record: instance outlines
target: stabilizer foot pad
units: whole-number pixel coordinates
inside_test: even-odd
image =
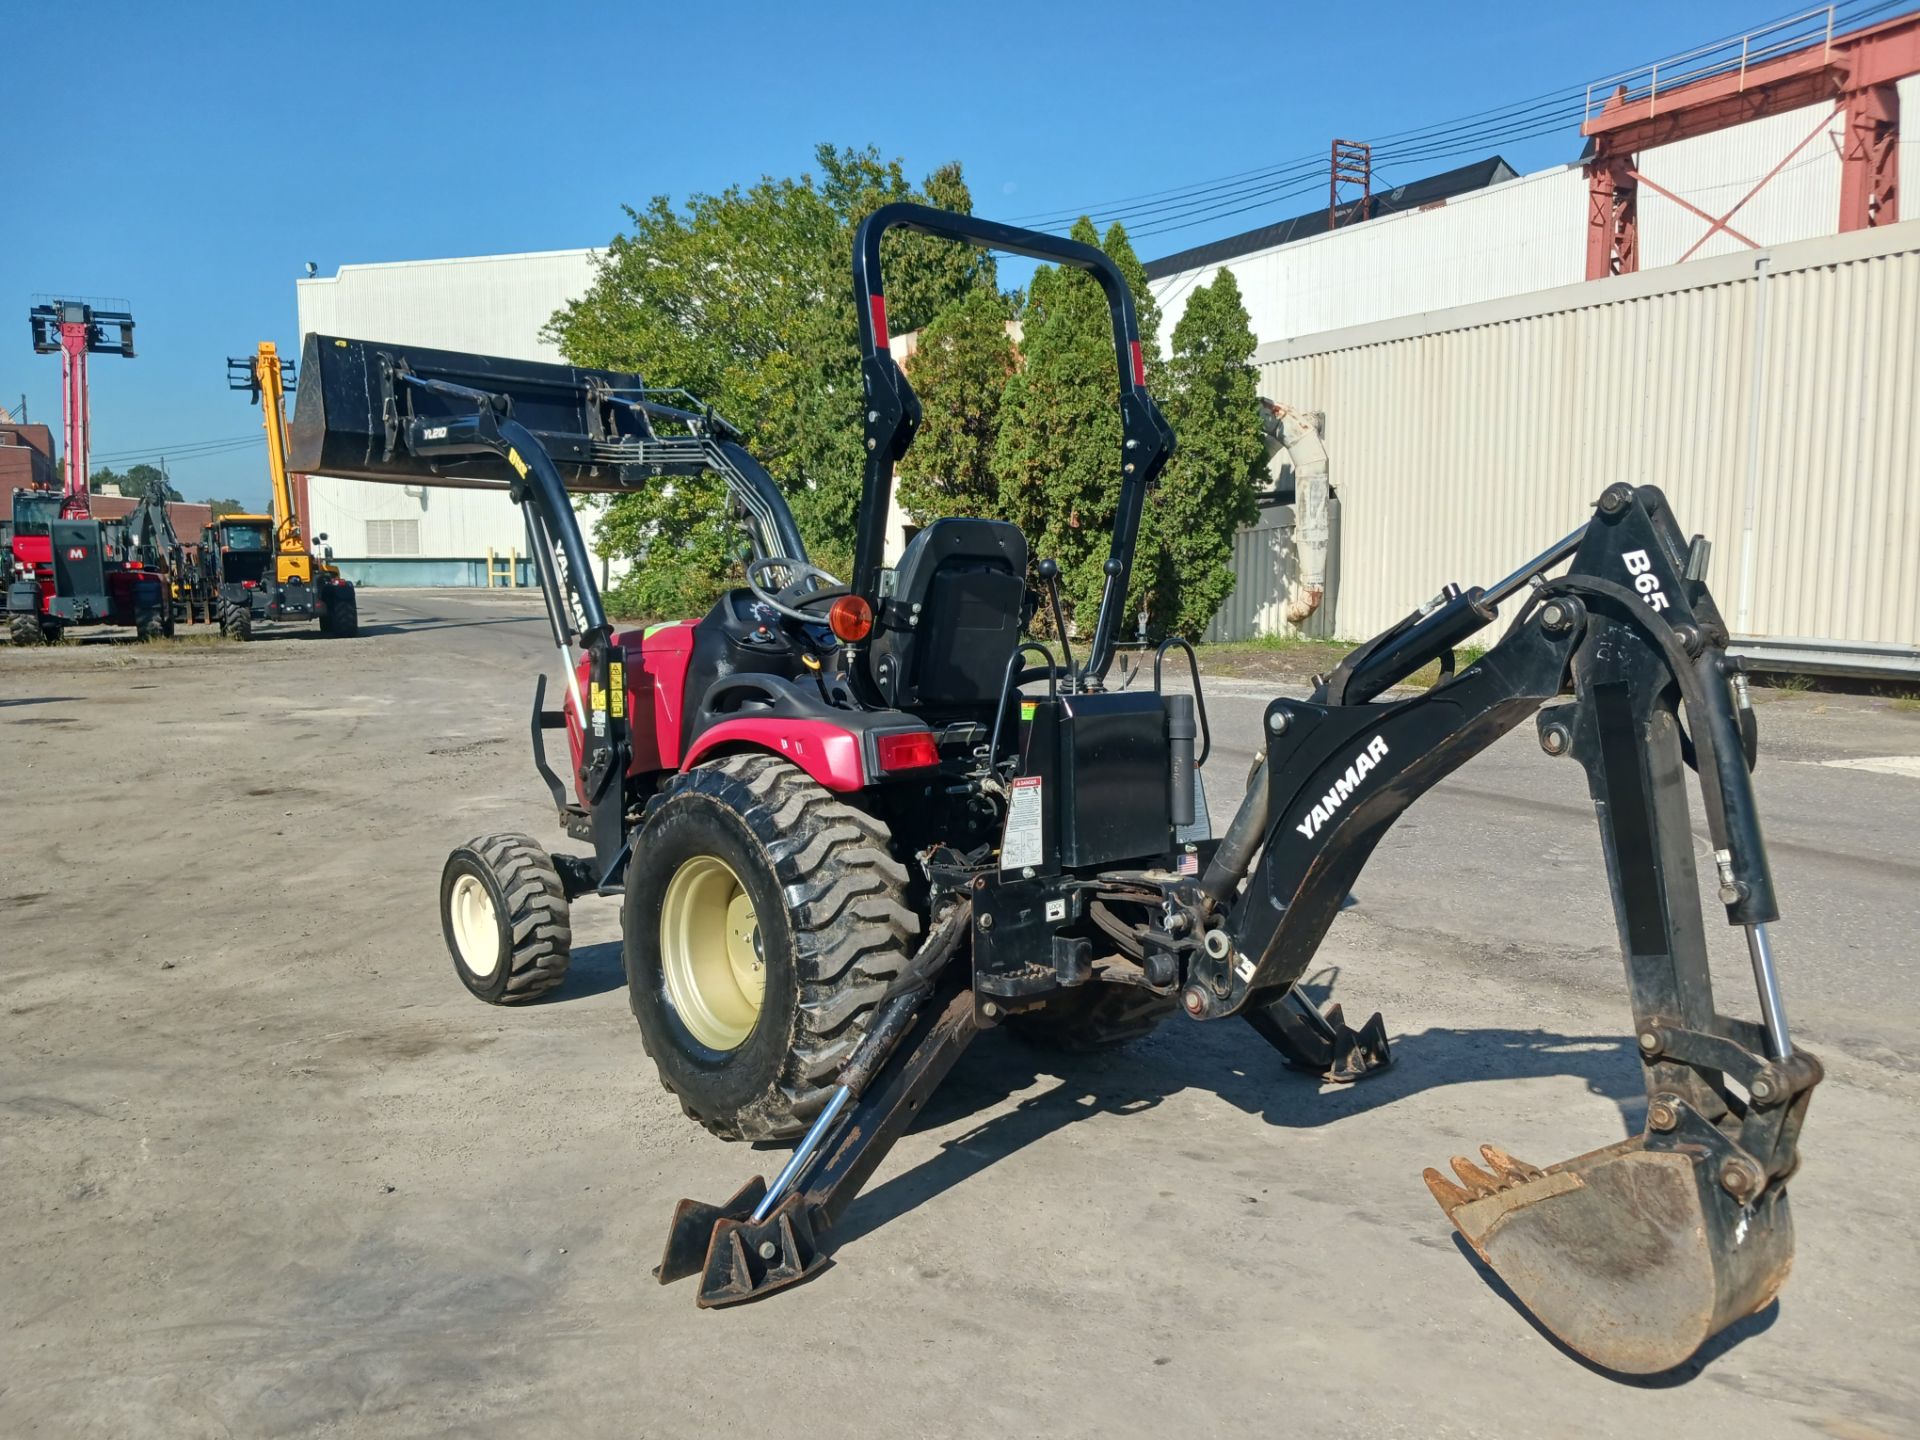
[[[655,1273],[661,1284],[667,1284],[702,1273],[719,1226],[723,1221],[746,1222],[768,1190],[764,1177],[755,1176],[729,1201],[720,1206],[683,1198],[675,1208],[661,1262]]]
[[[1289,1065],[1318,1075],[1332,1083],[1350,1083],[1391,1067],[1392,1060],[1384,1019],[1377,1011],[1357,1032],[1346,1024],[1342,1007],[1337,1002],[1321,1012],[1296,985],[1277,999],[1249,1007],[1244,1014],[1256,1030],[1283,1055]]]

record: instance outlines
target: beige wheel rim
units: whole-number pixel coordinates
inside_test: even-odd
[[[662,906],[659,939],[667,999],[695,1039],[713,1050],[730,1051],[742,1044],[753,1030],[764,1001],[765,971],[761,937],[751,899],[733,869],[715,856],[695,856],[681,865],[668,884]]]
[[[456,879],[450,899],[450,910],[455,940],[463,963],[476,978],[485,979],[494,974],[500,963],[500,938],[496,911],[491,895],[478,877],[465,872]]]

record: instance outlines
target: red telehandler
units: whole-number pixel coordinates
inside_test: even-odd
[[[1489,1146],[1425,1180],[1461,1234],[1549,1329],[1574,1350],[1617,1372],[1659,1373],[1774,1297],[1792,1259],[1788,1187],[1818,1062],[1788,1038],[1767,930],[1778,912],[1750,778],[1756,737],[1705,577],[1707,554],[1652,487],[1608,486],[1581,527],[1491,587],[1448,590],[1350,654],[1307,699],[1275,698],[1264,712],[1264,752],[1223,835],[1208,835],[1198,791],[1208,729],[1197,678],[1189,695],[1106,689],[1144,501],[1174,442],[1144,383],[1133,300],[1104,253],[1071,241],[917,206],[888,205],[859,227],[853,272],[863,354],[866,465],[852,574],[845,582],[813,565],[780,490],[711,409],[627,375],[315,335],[306,339],[293,432],[296,469],[399,483],[505,486],[522,508],[567,686],[557,711],[537,681],[530,735],[561,824],[587,851],[554,855],[527,835],[489,835],[453,851],[442,876],[442,920],[459,978],[482,1000],[529,1000],[563,980],[575,897],[619,896],[630,1003],[662,1080],[701,1124],[730,1139],[799,1138],[784,1170],[717,1205],[685,1200],[673,1216],[658,1278],[697,1277],[700,1305],[729,1306],[807,1279],[826,1262],[835,1221],[974,1036],[1003,1023],[1073,1047],[1127,1040],[1176,1012],[1203,1023],[1242,1016],[1290,1062],[1338,1080],[1366,1077],[1390,1059],[1379,1016],[1356,1033],[1296,988],[1370,852],[1401,813],[1436,782],[1523,721],[1585,772],[1606,854],[1649,1104],[1644,1134],[1543,1169]],[[1077,267],[1102,285],[1111,312],[1122,431],[1119,501],[1102,602],[1084,661],[1054,657],[1022,635],[1040,604],[1058,611],[1057,568],[1042,561],[1032,589],[1025,536],[996,519],[942,519],[922,529],[890,568],[881,554],[892,472],[920,424],[920,405],[888,350],[880,242],[899,228]],[[568,491],[639,489],[705,470],[720,475],[753,549],[745,579],[702,619],[617,633],[606,617]],[[1691,771],[1705,804],[1716,902],[1749,939],[1760,1020],[1722,1015],[1713,1000],[1686,795]],[[1477,661],[1456,668],[1453,650],[1512,604],[1505,635]],[[1444,678],[1410,698],[1392,687],[1437,659]],[[547,732],[567,734],[564,778],[546,760]]]

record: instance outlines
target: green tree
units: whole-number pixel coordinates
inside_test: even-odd
[[[229,498],[220,498],[208,497],[199,502],[210,510],[212,517],[216,519],[224,515],[250,513],[246,507],[236,500]]]
[[[1231,561],[1235,529],[1256,517],[1255,488],[1264,474],[1266,456],[1252,355],[1257,344],[1232,270],[1222,268],[1213,282],[1195,291],[1172,334],[1172,355],[1166,365],[1165,412],[1178,437],[1178,449],[1154,495],[1136,572],[1147,576],[1150,632],[1198,638],[1233,589]]]
[[[1011,310],[1005,298],[985,288],[973,290],[924,328],[918,348],[904,367],[923,405],[924,420],[913,445],[899,466],[898,489],[901,506],[917,525],[947,516],[998,515],[1000,493],[992,470],[1003,396],[1019,362],[1007,330]]]
[[[166,502],[177,502],[182,498],[180,492],[171,486],[161,468],[148,463],[132,465],[124,474],[106,466],[93,470],[88,485],[92,493],[100,493],[108,485],[116,485],[121,495],[133,498],[144,498],[150,493],[156,493]]]
[[[898,160],[882,162],[876,149],[817,148],[818,172],[692,197],[679,210],[663,195],[641,210],[628,209],[631,230],[610,242],[587,294],[555,314],[546,334],[577,364],[639,372],[651,385],[687,388],[748,433],[751,449],[783,484],[816,563],[844,573],[851,556],[862,460],[861,389],[850,263],[853,227],[881,203],[916,199],[964,211],[972,204],[958,163],[942,167],[914,188]],[[642,597],[675,598],[694,609],[726,583],[737,532],[726,525],[724,495],[717,478],[707,477],[619,499],[609,506],[595,536],[601,553],[640,560],[622,604],[643,611]],[[918,328],[973,289],[994,289],[992,261],[948,242],[896,232],[884,249],[890,324],[897,334]]]
[[[1097,613],[1122,478],[1118,377],[1110,313],[1098,283],[1082,271],[1043,266],[1034,274],[1022,312],[1022,367],[1006,388],[994,461],[1002,515],[1022,526],[1034,558],[1055,557],[1062,569],[1062,598],[1075,629],[1088,632]],[[1103,246],[1129,280],[1144,320],[1157,325],[1157,314],[1145,292],[1144,275],[1121,226],[1114,225]],[[1143,323],[1143,355],[1151,381],[1159,367],[1156,342]],[[1091,221],[1083,216],[1070,233],[1085,244],[1102,243]],[[1148,582],[1136,574],[1135,593]]]

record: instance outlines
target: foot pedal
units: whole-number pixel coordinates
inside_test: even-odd
[[[1345,1023],[1342,1007],[1335,1002],[1323,1014],[1296,985],[1275,1001],[1245,1011],[1248,1021],[1292,1066],[1313,1073],[1332,1083],[1349,1083],[1390,1067],[1392,1062],[1383,1016],[1377,1012],[1356,1032]]]

